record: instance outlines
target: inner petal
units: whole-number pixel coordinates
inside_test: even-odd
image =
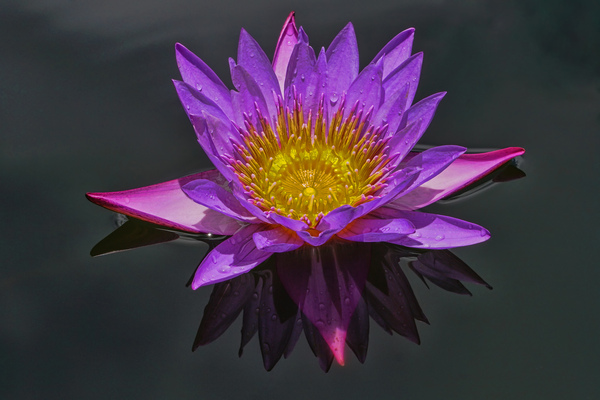
[[[344,118],[345,110],[344,100],[328,125],[325,120],[322,98],[315,116],[309,115],[305,121],[301,100],[296,98],[292,109],[284,109],[280,98],[275,127],[255,109],[260,122],[257,127],[246,117],[245,129],[239,128],[244,143],[234,144],[236,154],[228,160],[244,187],[249,201],[263,210],[266,214],[275,213],[306,222],[311,227],[316,226],[322,217],[331,211],[343,205],[355,206],[375,198],[390,176],[388,146],[385,137],[387,126],[375,127],[369,124],[373,110],[359,110],[358,101]]]

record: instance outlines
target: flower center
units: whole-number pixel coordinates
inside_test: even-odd
[[[246,116],[244,129],[239,128],[244,143],[233,143],[237,154],[228,161],[245,189],[249,201],[267,213],[273,212],[290,218],[305,221],[310,227],[315,227],[323,216],[342,205],[356,206],[376,197],[378,192],[384,187],[390,171],[387,167],[390,160],[385,133],[388,126],[376,127],[369,124],[372,114],[372,109],[365,113],[358,109],[358,101],[345,117],[344,99],[327,127],[322,98],[314,118],[310,112],[306,120],[301,101],[295,99],[292,109],[285,109],[279,98],[275,128],[256,110],[259,122],[256,127]]]

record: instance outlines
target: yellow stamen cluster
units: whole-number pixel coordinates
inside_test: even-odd
[[[230,159],[230,164],[246,191],[249,201],[267,213],[273,212],[290,218],[304,221],[314,228],[325,214],[342,205],[356,206],[372,199],[384,186],[390,170],[386,167],[390,161],[385,133],[388,126],[376,127],[369,125],[373,109],[365,113],[358,109],[358,101],[346,117],[343,101],[327,127],[322,99],[315,117],[310,114],[305,118],[300,101],[295,100],[292,110],[284,108],[280,99],[277,109],[277,120],[274,131],[269,121],[256,109],[258,122],[255,127],[247,117],[244,129],[239,128],[244,142],[233,146],[238,155]]]

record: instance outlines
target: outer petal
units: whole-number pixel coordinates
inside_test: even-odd
[[[409,220],[403,219],[388,219],[366,218],[361,218],[352,222],[344,229],[336,234],[338,236],[349,241],[368,242],[373,242],[392,241],[401,239],[407,235],[415,232],[415,226]]]
[[[273,59],[273,69],[279,83],[281,92],[284,93],[284,84],[286,76],[287,67],[294,47],[298,41],[298,32],[295,23],[295,12],[291,12],[285,22],[279,38],[276,47]]]
[[[258,224],[253,224],[245,227],[229,238],[221,243],[212,250],[202,262],[198,268],[193,279],[191,287],[195,290],[199,287],[224,281],[249,271],[270,257],[273,253],[259,250],[255,246],[252,236],[255,232],[264,229],[264,225]]]
[[[288,252],[296,249],[302,246],[305,243],[299,238],[295,232],[283,227],[276,227],[272,229],[259,231],[253,234],[253,239],[256,246],[259,250],[276,253]]]
[[[307,43],[301,40],[295,47],[289,61],[285,79],[285,105],[289,107],[293,107],[294,94],[301,96],[303,101],[308,97],[307,89],[314,79],[312,75],[315,69],[316,59],[314,51]],[[309,96],[313,97],[315,92],[312,88]],[[305,110],[306,116],[309,112]]]
[[[404,238],[390,242],[408,247],[415,248],[445,249],[471,245],[485,241],[490,237],[489,232],[484,228],[478,225],[465,221],[447,216],[425,213],[414,211],[406,211],[398,210],[386,207],[382,207],[375,211],[373,215],[383,218],[403,218],[407,219],[413,223],[416,229],[415,233],[408,235]]]
[[[239,222],[219,212],[212,210],[193,201],[180,188],[191,181],[198,179],[207,179],[219,183],[226,183],[217,170],[211,170],[155,185],[129,190],[117,192],[93,193],[86,193],[87,198],[94,203],[113,211],[169,228],[195,233],[212,233],[222,235],[232,235],[242,226]]]
[[[209,180],[204,179],[200,179],[189,182],[181,188],[191,199],[200,204],[214,210],[224,214],[235,219],[246,222],[255,222],[256,218],[243,207],[239,203],[232,193],[221,186]]]
[[[390,205],[396,208],[411,210],[422,208],[454,193],[488,174],[511,159],[523,154],[526,150],[516,147],[512,147],[480,154],[463,154],[438,175],[411,192],[393,201]]]
[[[354,30],[353,25],[349,22],[333,40],[326,52],[328,79],[327,83],[329,95],[327,99],[333,107],[330,114],[336,111],[341,96],[343,92],[347,91],[351,84],[357,77],[359,69],[359,58],[358,47]]]
[[[260,124],[255,110],[257,105],[261,113],[271,121],[276,112],[272,92],[269,95],[271,106],[268,105],[269,103],[261,86],[262,82],[255,80],[240,64],[232,68],[232,80],[238,92],[232,92],[232,103],[234,111],[237,114],[236,121],[240,126],[243,126],[243,114],[245,113],[249,116],[255,127],[260,128]]]
[[[203,93],[210,99],[231,119],[233,114],[231,104],[231,99],[229,95],[229,91],[225,85],[208,65],[182,45],[178,43],[175,45],[177,62],[183,81],[197,90]]]
[[[376,62],[383,57],[384,60],[384,79],[389,74],[410,56],[414,37],[414,28],[409,28],[396,36],[382,48],[382,49],[375,57],[372,62]]]

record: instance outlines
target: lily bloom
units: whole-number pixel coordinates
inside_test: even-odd
[[[199,142],[216,169],[147,187],[119,192],[86,194],[91,201],[114,211],[170,228],[193,233],[209,233],[231,236],[214,248],[201,263],[193,279],[192,288],[224,281],[247,272],[277,253],[286,253],[304,246],[320,247],[335,237],[355,242],[387,242],[413,248],[445,249],[479,243],[490,238],[489,232],[481,226],[451,217],[415,211],[463,188],[524,151],[517,147],[479,154],[465,154],[466,148],[458,146],[438,146],[419,153],[410,151],[426,130],[444,93],[434,94],[413,105],[422,63],[423,53],[411,55],[414,29],[405,30],[392,39],[363,70],[359,72],[359,56],[353,25],[346,25],[327,48],[315,53],[304,30],[296,28],[293,12],[285,22],[271,63],[259,45],[245,30],[241,31],[236,62],[230,58],[231,77],[236,90],[230,91],[205,63],[180,44],[176,44],[176,57],[183,81],[174,81],[177,92],[196,133]]]

